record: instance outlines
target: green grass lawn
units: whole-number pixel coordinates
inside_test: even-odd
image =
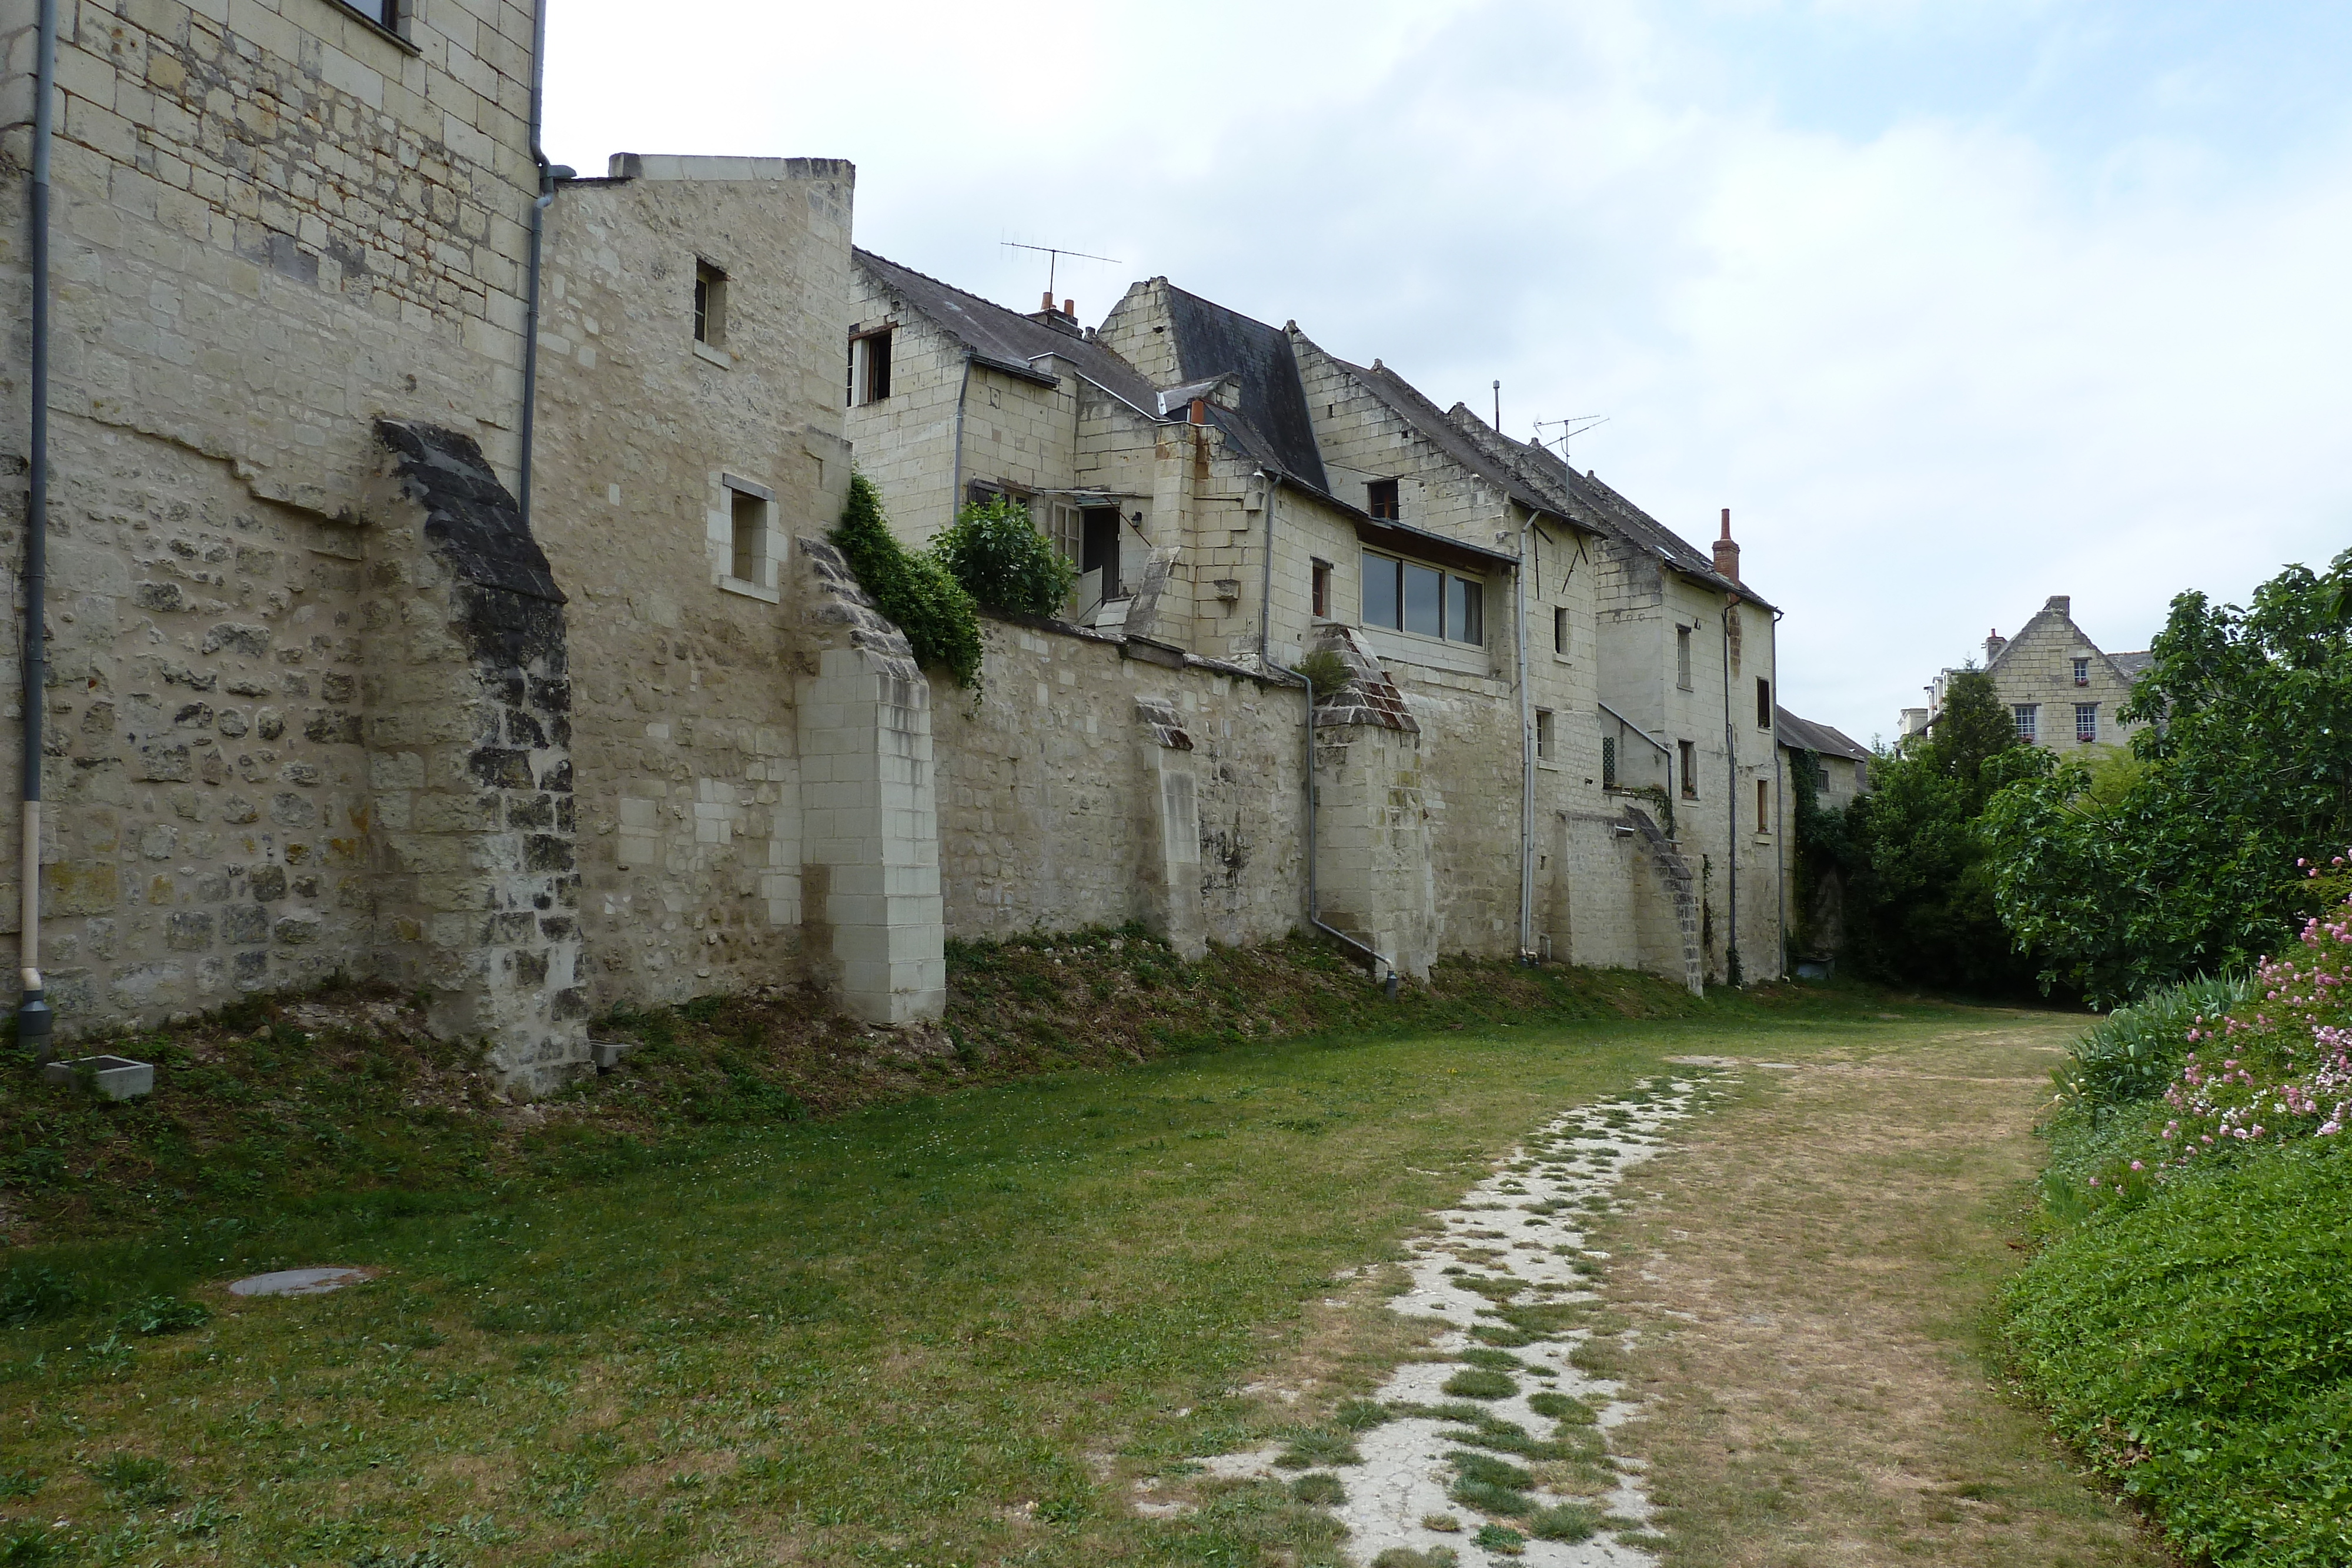
[[[1109,1477],[1239,1446],[1277,1420],[1240,1387],[1294,1346],[1337,1271],[1390,1258],[1426,1209],[1451,1202],[1498,1151],[1558,1110],[1621,1089],[1677,1053],[1754,1054],[1948,1026],[1951,1010],[1782,997],[1682,1021],[1451,1030],[1432,1038],[1270,1043],[908,1100],[830,1121],[703,1132],[602,1179],[512,1187],[496,1198],[379,1191],[362,1207],[199,1220],[152,1235],[18,1255],[79,1296],[75,1313],[0,1333],[0,1562],[479,1565],[514,1563],[1234,1564],[1328,1561],[1328,1519],[1261,1487],[1183,1520],[1138,1518]],[[380,1270],[373,1283],[328,1297],[235,1303],[217,1287],[240,1274],[320,1262]],[[123,1317],[159,1291],[205,1302],[210,1322],[173,1334],[142,1336]]]

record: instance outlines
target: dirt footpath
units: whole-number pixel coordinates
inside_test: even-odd
[[[1639,1327],[1632,1392],[1649,1403],[1614,1446],[1646,1459],[1669,1568],[1803,1568],[1923,1562],[1942,1568],[2099,1568],[2169,1563],[2126,1509],[2085,1483],[2032,1413],[2005,1396],[1989,1353],[1984,1308],[2021,1255],[2013,1249],[2040,1149],[2031,1124],[2049,1092],[2048,1073],[2080,1021],[2021,1013],[1884,1050],[1832,1048],[1783,1063],[1739,1062],[1743,1088],[1709,1115],[1680,1126],[1667,1150],[1628,1180],[1633,1208],[1616,1223],[1607,1294]]]

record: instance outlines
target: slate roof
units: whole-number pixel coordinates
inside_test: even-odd
[[[1459,463],[1487,478],[1517,504],[1616,538],[1654,557],[1676,571],[1769,610],[1773,608],[1750,588],[1717,574],[1710,552],[1694,547],[1596,477],[1578,474],[1548,449],[1506,437],[1461,402],[1444,412],[1410,382],[1378,362],[1370,369],[1338,361],[1423,436]]]
[[[1169,285],[1171,334],[1182,376],[1194,382],[1234,374],[1239,383],[1238,420],[1217,416],[1229,411],[1213,410],[1212,420],[1233,435],[1261,463],[1270,458],[1287,475],[1328,494],[1328,482],[1297,367],[1286,332]]]
[[[2128,680],[2134,681],[2152,664],[2152,651],[2138,651],[2106,654],[2110,664]]]
[[[1780,744],[1793,749],[1812,751],[1823,756],[1835,757],[1865,763],[1872,760],[1872,753],[1832,727],[1804,719],[1775,705],[1776,734]]]
[[[854,260],[883,288],[973,353],[978,361],[1017,373],[1046,378],[1055,373],[1035,362],[1046,354],[1057,355],[1081,376],[1156,418],[1156,390],[1120,357],[1083,335],[1034,319],[859,248],[853,251]]]

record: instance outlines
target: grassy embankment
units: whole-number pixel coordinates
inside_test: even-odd
[[[16,1326],[0,1342],[0,1535],[14,1561],[455,1563],[1326,1562],[1330,1519],[1268,1485],[1237,1486],[1184,1519],[1139,1518],[1124,1501],[1131,1479],[1317,1418],[1330,1398],[1370,1386],[1398,1351],[1374,1335],[1330,1356],[1322,1393],[1291,1408],[1250,1396],[1246,1381],[1299,1350],[1339,1272],[1381,1260],[1528,1126],[1692,1051],[1741,1053],[1885,1024],[1849,997],[1779,993],[1704,1004],[1638,977],[1456,967],[1397,1011],[1312,951],[1225,955],[1184,967],[1151,944],[1102,937],[960,953],[957,1005],[942,1046],[840,1027],[791,998],[698,1004],[635,1025],[653,1040],[626,1068],[541,1112],[498,1105],[456,1058],[420,1040],[338,1034],[317,1001],[139,1044],[165,1066],[152,1103],[104,1110],[15,1079],[5,1116],[13,1207],[44,1239],[9,1260]],[[218,1282],[262,1269],[322,1261],[375,1269],[372,1283],[325,1298],[232,1302]],[[207,1321],[163,1333],[171,1300],[202,1306]]]
[[[2083,1040],[2061,1079],[2041,1217],[2048,1244],[2009,1293],[2007,1335],[2021,1377],[2089,1461],[2146,1505],[2187,1557],[2237,1568],[2302,1568],[2352,1561],[2352,1156],[2339,1127],[2352,1080],[2340,1030],[2351,1013],[2342,997],[2352,952],[2339,925],[2247,985],[2187,987],[2108,1018]]]

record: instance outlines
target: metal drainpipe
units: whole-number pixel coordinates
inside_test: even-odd
[[[27,508],[24,575],[26,613],[22,665],[22,794],[20,874],[20,976],[23,990],[17,1015],[18,1040],[45,1063],[48,1059],[54,1020],[39,968],[42,730],[46,693],[45,608],[48,392],[50,176],[57,33],[56,0],[41,0],[38,11],[34,140],[30,189],[31,341]]]
[[[1740,970],[1738,916],[1738,769],[1730,691],[1729,647],[1731,617],[1738,613],[1737,595],[1731,597],[1723,612],[1723,647],[1722,683],[1727,748],[1727,862],[1728,917],[1726,980],[1745,979]]]
[[[1257,476],[1266,483],[1264,501],[1265,512],[1262,570],[1260,643],[1261,668],[1271,670],[1273,666],[1270,651],[1270,619],[1271,588],[1275,529],[1275,509],[1280,478],[1270,471],[1259,470]],[[1311,725],[1311,695],[1310,692],[1310,728]]]
[[[528,245],[525,345],[519,444],[517,501],[526,532],[532,522],[532,477],[542,248],[545,214],[553,200],[558,172],[549,161],[541,146],[546,8],[553,0],[538,0],[533,8],[534,37],[529,130],[530,152],[538,173],[538,187],[530,213]],[[572,172],[567,168],[561,172],[567,177]]]
[[[951,526],[960,508],[962,486],[963,436],[965,404],[972,367],[974,350],[968,347],[962,354],[962,370],[956,408],[951,464],[951,483],[947,526]]]
[[[1527,649],[1526,565],[1529,556],[1528,533],[1533,515],[1531,511],[1520,529],[1518,561],[1514,570],[1516,663],[1522,747],[1522,805],[1520,832],[1517,956],[1522,965],[1533,963],[1534,945],[1532,927],[1535,759],[1533,722]]]
[[[1785,612],[1774,610],[1769,642],[1771,671],[1771,693],[1775,711],[1766,716],[1770,718],[1774,763],[1775,819],[1786,817],[1783,749],[1779,743],[1777,730],[1778,669],[1777,664],[1777,626]],[[1790,972],[1787,941],[1789,885],[1788,866],[1788,831],[1780,831],[1776,840],[1776,869],[1778,875],[1778,945],[1781,973],[1780,977],[1785,979]],[[1792,821],[1787,827],[1793,830]]]
[[[1342,946],[1386,970],[1383,986],[1391,1000],[1398,994],[1399,981],[1395,964],[1371,947],[1320,920],[1316,840],[1318,814],[1314,754],[1316,720],[1315,690],[1312,680],[1302,672],[1293,671],[1306,689],[1305,776],[1307,810],[1307,817],[1306,852],[1307,878],[1307,912],[1310,925],[1339,942]]]

